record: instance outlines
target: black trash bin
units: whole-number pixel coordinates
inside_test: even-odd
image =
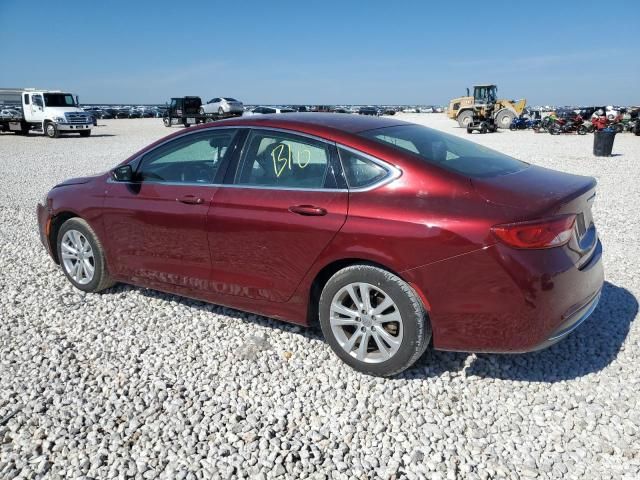
[[[593,154],[596,156],[609,156],[611,155],[615,137],[616,133],[615,130],[604,129],[595,132],[594,137]]]

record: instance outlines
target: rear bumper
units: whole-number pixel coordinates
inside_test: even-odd
[[[563,339],[575,330],[585,321],[589,318],[596,308],[599,302],[601,295],[601,291],[598,291],[594,296],[581,307],[567,318],[546,341],[536,346],[535,350],[540,350],[548,347],[562,340]]]
[[[601,244],[599,240],[586,262],[578,267],[574,253],[563,247],[545,250],[517,250],[498,244],[447,260],[404,272],[403,276],[424,294],[424,298],[429,302],[429,316],[432,324],[434,348],[442,350],[507,353],[535,351],[549,346],[563,339],[580,326],[597,307],[604,281]]]

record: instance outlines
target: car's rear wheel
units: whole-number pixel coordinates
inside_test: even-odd
[[[96,235],[87,222],[79,218],[71,218],[62,225],[58,233],[57,244],[58,259],[65,275],[75,287],[86,292],[97,292],[108,288],[114,284],[107,271],[105,261],[104,250]]]
[[[431,336],[431,327],[422,303],[413,289],[399,277],[383,269],[369,265],[355,265],[340,270],[329,279],[322,292],[319,306],[320,324],[326,340],[337,355],[352,368],[371,375],[388,376],[396,374],[411,366],[422,354],[428,346]]]

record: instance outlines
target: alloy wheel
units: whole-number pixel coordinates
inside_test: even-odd
[[[78,284],[85,285],[92,281],[95,271],[95,262],[94,253],[90,243],[86,237],[79,231],[71,229],[64,233],[61,243],[61,251],[63,266],[68,275]]]
[[[330,324],[332,332],[339,345],[350,355],[361,362],[370,363],[380,363],[391,359],[397,352],[401,345],[403,336],[403,323],[398,306],[388,294],[378,287],[367,283],[351,283],[340,289],[333,297],[330,308]]]

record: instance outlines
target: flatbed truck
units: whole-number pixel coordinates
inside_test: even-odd
[[[93,117],[79,107],[78,97],[60,90],[46,90],[31,88],[0,88],[0,132],[13,132],[19,135],[26,135],[31,131],[39,131],[51,138],[58,138],[61,134],[76,133],[83,137],[90,137],[93,124]]]

